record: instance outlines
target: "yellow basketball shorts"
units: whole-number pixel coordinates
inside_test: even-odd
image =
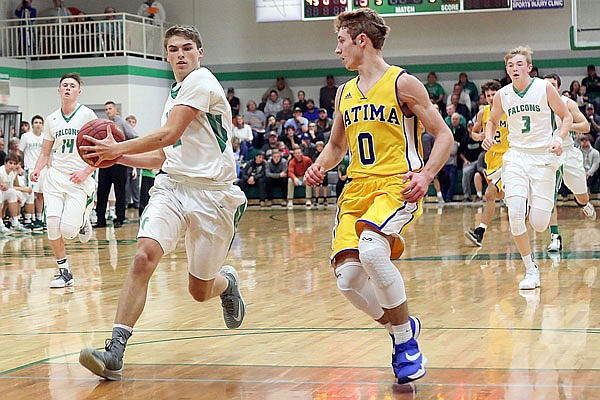
[[[501,179],[502,159],[504,153],[491,152],[487,152],[485,155],[486,168],[485,173],[487,179],[489,183],[494,184],[499,191],[503,191],[503,184]]]
[[[389,177],[354,179],[347,184],[339,199],[335,225],[333,229],[332,250],[331,259],[333,260],[337,254],[346,251],[358,250],[359,237],[366,225],[373,227],[382,233],[396,238],[392,246],[391,259],[399,258],[404,248],[400,236],[409,224],[422,214],[422,201],[415,203],[410,203],[404,200],[401,192],[409,183],[402,183],[402,175]]]

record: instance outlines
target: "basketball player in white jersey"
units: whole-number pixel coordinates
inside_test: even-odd
[[[196,301],[202,302],[217,296],[221,297],[224,319],[228,328],[233,329],[241,325],[245,312],[245,305],[239,291],[237,272],[230,266],[222,266],[234,236],[236,226],[246,205],[245,194],[233,183],[236,178],[236,167],[231,144],[232,120],[231,109],[223,88],[211,72],[199,64],[203,54],[200,35],[195,27],[178,25],[169,28],[165,34],[165,47],[176,81],[172,86],[164,108],[161,127],[142,137],[118,143],[110,135],[102,141],[89,138],[96,145],[83,147],[92,157],[99,156],[99,160],[112,159],[129,166],[150,169],[161,168],[164,173],[157,175],[148,205],[140,218],[137,253],[121,293],[113,328],[112,339],[107,341],[104,352],[87,347],[81,350],[79,360],[81,364],[95,374],[110,380],[120,380],[122,376],[123,354],[134,327],[144,308],[149,281],[163,255],[175,250],[179,237],[184,235],[188,264],[189,292]]]
[[[540,286],[539,268],[534,262],[526,224],[527,214],[531,226],[537,233],[547,229],[554,204],[555,175],[560,163],[560,156],[562,152],[562,143],[571,128],[573,119],[557,91],[550,83],[538,78],[531,78],[529,74],[532,68],[531,48],[521,46],[510,51],[505,57],[506,70],[513,82],[500,89],[495,95],[489,121],[486,126],[483,146],[487,151],[494,143],[493,139],[499,120],[504,112],[507,117],[509,150],[503,155],[503,164],[501,176],[503,181],[511,231],[516,245],[526,267],[525,277],[519,284],[519,289],[534,289]],[[562,120],[561,128],[555,132],[553,127],[555,123],[553,112]]]
[[[82,160],[76,148],[76,137],[81,127],[89,121],[98,118],[92,110],[78,102],[78,98],[81,93],[81,80],[78,73],[67,73],[61,77],[58,91],[61,101],[61,107],[47,117],[44,126],[43,141],[40,155],[29,178],[38,183],[42,170],[50,164],[42,182],[42,187],[46,211],[47,233],[60,273],[50,282],[50,288],[63,288],[75,285],[65,249],[64,239],[74,239],[79,233],[79,240],[83,243],[88,242],[92,232],[89,216],[91,209],[95,184],[90,176],[95,169]]]
[[[30,174],[34,169],[36,162],[40,155],[43,142],[43,134],[44,119],[39,115],[32,117],[32,130],[25,133],[21,136],[20,143],[20,148],[23,152],[24,156],[24,163],[25,175],[28,179]],[[25,220],[31,219],[34,213],[35,219],[30,226],[35,231],[43,230],[44,225],[43,220],[43,209],[44,205],[40,182],[36,182],[28,181],[29,185],[32,189],[34,194],[34,204],[25,204]],[[43,175],[46,169],[42,170]]]
[[[581,208],[585,216],[592,221],[596,219],[596,212],[593,205],[590,202],[588,191],[586,174],[583,164],[583,156],[581,150],[574,146],[575,133],[588,133],[590,129],[588,121],[579,109],[576,102],[569,98],[563,95],[561,99],[566,105],[573,118],[573,123],[570,131],[563,143],[563,152],[561,156],[562,166],[559,170],[559,174],[555,190],[557,195],[562,181],[573,192],[576,204]],[[550,223],[551,237],[550,243],[546,249],[550,252],[557,252],[562,250],[562,239],[559,233],[556,208],[554,208],[552,214]],[[559,91],[561,84],[561,78],[556,74],[547,74],[543,78],[551,83]],[[557,127],[563,122],[557,118]]]

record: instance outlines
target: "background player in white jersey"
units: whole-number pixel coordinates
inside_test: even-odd
[[[31,181],[38,182],[43,169],[50,165],[41,183],[45,202],[47,229],[47,234],[58,266],[59,272],[50,283],[50,288],[62,288],[75,285],[65,250],[64,239],[74,239],[79,233],[79,240],[83,243],[88,242],[92,232],[89,216],[91,210],[95,183],[90,176],[95,169],[82,160],[76,149],[76,137],[81,127],[89,121],[98,118],[93,111],[77,101],[81,91],[81,80],[78,73],[67,73],[60,78],[58,91],[61,101],[61,107],[47,117],[45,123],[41,153],[30,176]]]
[[[33,129],[23,134],[20,140],[20,147],[24,155],[24,163],[25,175],[29,181],[29,185],[32,189],[34,194],[34,204],[26,204],[25,209],[25,220],[32,217],[32,214],[35,213],[35,219],[29,227],[34,230],[42,230],[44,226],[43,217],[43,207],[44,205],[40,182],[32,182],[29,178],[30,173],[34,170],[36,162],[41,153],[43,139],[42,132],[43,134],[44,119],[39,115],[32,117],[32,125]],[[46,172],[46,167],[42,171],[42,175]]]
[[[566,105],[573,119],[571,130],[563,142],[563,152],[561,156],[562,165],[559,169],[555,191],[557,195],[562,182],[573,192],[576,204],[581,207],[583,212],[588,219],[592,220],[596,220],[596,212],[593,206],[590,202],[587,185],[587,179],[585,170],[583,166],[583,156],[581,150],[574,146],[575,133],[588,133],[590,129],[589,123],[578,107],[576,102],[569,98],[563,95],[561,99]],[[559,232],[556,207],[554,207],[550,221],[551,241],[547,248],[548,252],[557,252],[562,250],[562,239]],[[544,79],[551,83],[559,91],[561,84],[561,80],[558,75],[553,73],[544,75]],[[562,122],[557,118],[557,124],[559,127]]]
[[[554,203],[555,174],[560,164],[560,155],[562,151],[562,143],[572,125],[572,117],[557,91],[551,84],[538,78],[531,78],[529,74],[532,68],[531,48],[521,46],[512,50],[505,56],[506,70],[513,82],[500,89],[495,96],[489,121],[486,126],[483,146],[487,151],[494,143],[493,138],[499,121],[503,113],[507,115],[509,149],[503,157],[502,177],[511,230],[516,245],[526,267],[526,276],[519,284],[519,289],[534,289],[540,286],[539,267],[534,263],[526,223],[527,213],[530,224],[535,231],[541,232],[547,229]],[[554,134],[554,120],[552,111],[563,120],[560,129]]]
[[[0,167],[0,190],[2,194],[0,197],[0,209],[4,210],[4,203],[6,202],[10,218],[11,229],[11,233],[31,233],[30,229],[26,228],[18,221],[21,214],[21,208],[25,203],[28,195],[31,194],[31,188],[25,186],[21,186],[18,181],[18,176],[20,168],[19,164],[20,158],[16,152],[9,152],[5,159],[5,164]],[[0,229],[4,233],[8,233],[4,229]]]
[[[166,173],[157,175],[148,205],[141,216],[137,253],[121,293],[111,339],[107,341],[105,352],[85,347],[80,354],[80,363],[95,374],[110,380],[121,380],[125,346],[144,307],[149,280],[163,255],[171,252],[175,249],[180,236],[184,234],[188,265],[189,292],[195,300],[202,302],[220,295],[227,328],[234,329],[241,325],[245,312],[245,305],[239,291],[237,272],[230,266],[222,266],[234,236],[236,226],[246,205],[246,198],[240,188],[232,183],[236,178],[236,169],[231,142],[232,118],[230,106],[222,86],[209,70],[200,66],[203,51],[200,35],[194,26],[177,26],[170,27],[165,34],[165,49],[176,79],[165,104],[161,127],[143,137],[118,143],[110,135],[102,141],[90,139],[96,146],[84,147],[92,157],[98,155],[100,159],[117,159],[121,164],[148,169],[160,168]]]

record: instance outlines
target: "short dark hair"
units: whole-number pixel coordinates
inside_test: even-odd
[[[501,86],[500,82],[499,82],[496,80],[492,80],[488,81],[481,86],[481,90],[485,95],[485,91],[489,90],[493,90],[496,91],[500,90]]]
[[[68,72],[70,73],[65,73],[61,78],[59,82],[59,86],[65,79],[73,79],[78,82],[78,83],[81,87],[82,82],[80,74],[77,72]]]
[[[33,124],[36,119],[38,119],[42,121],[42,123],[44,122],[44,118],[43,117],[39,115],[36,115],[32,117],[31,124]]]
[[[105,106],[111,104],[116,106],[115,102],[111,100],[107,101],[104,103]]]
[[[543,77],[543,79],[552,79],[556,80],[559,88],[560,88],[561,84],[561,79],[558,74],[554,73],[548,73],[550,74],[545,74]]]
[[[17,153],[13,151],[12,151],[8,153],[5,158],[5,162],[12,161],[17,163],[21,162],[21,159]]]

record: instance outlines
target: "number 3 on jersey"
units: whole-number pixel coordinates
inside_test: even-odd
[[[375,155],[373,137],[370,132],[361,132],[358,136],[358,147],[361,164],[366,165],[370,165],[374,164],[376,160]]]

